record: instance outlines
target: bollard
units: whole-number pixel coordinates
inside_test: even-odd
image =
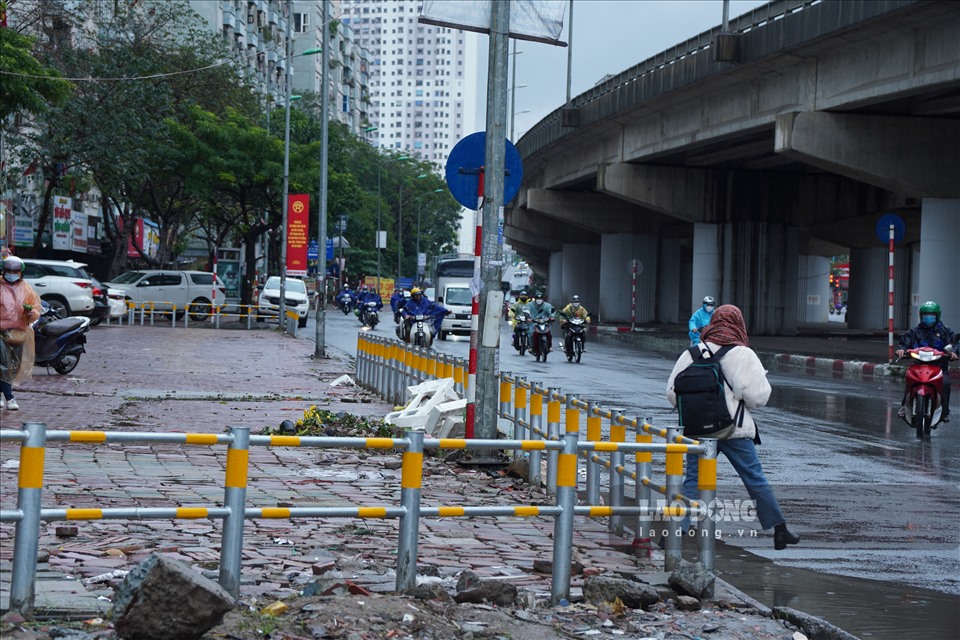
[[[681,552],[682,520],[687,508],[685,503],[676,499],[677,495],[682,494],[684,452],[680,451],[670,451],[670,447],[684,448],[675,444],[675,438],[681,434],[681,429],[677,427],[668,427],[666,439],[668,448],[665,467],[666,479],[666,495],[664,515],[664,529],[667,533],[665,544],[665,571],[671,571],[676,568],[681,559]]]
[[[175,328],[176,326],[176,322],[177,308],[176,304],[172,304],[171,319],[171,328]]]
[[[521,425],[521,421],[526,422],[527,418],[527,390],[524,384],[526,379],[518,376],[515,381],[515,386],[513,414],[513,438],[516,440],[522,440],[526,439],[526,429]],[[517,450],[513,450],[513,455],[514,459],[519,459],[525,456],[523,451]]]
[[[559,394],[555,389],[547,388],[548,410],[548,438],[551,440],[559,439],[560,417],[561,414],[560,409]],[[548,494],[553,495],[557,493],[557,465],[559,452],[555,450],[549,450],[547,456],[547,488]]]
[[[229,515],[224,519],[221,546],[221,562],[219,570],[219,584],[235,598],[239,598],[240,580],[248,470],[249,444],[249,427],[231,426],[229,430],[233,438],[227,453],[224,505],[229,511]]]
[[[635,498],[637,506],[646,506],[652,509],[652,491],[650,487],[643,484],[642,479],[651,477],[652,469],[652,451],[637,451],[635,458],[636,483],[635,488]],[[637,515],[633,547],[646,548],[648,558],[652,551],[651,538],[653,527],[653,514],[650,511]],[[636,418],[636,442],[646,444],[652,443],[653,437],[642,429],[649,422],[645,419]]]
[[[466,397],[465,392],[464,379],[463,375],[464,371],[461,358],[457,358],[453,364],[454,388],[461,397]]]
[[[17,612],[25,618],[32,617],[35,595],[35,582],[40,529],[41,496],[43,484],[45,455],[46,423],[28,422],[23,424],[28,437],[21,446],[18,476],[18,491],[17,508],[22,517],[16,523],[9,610]]]
[[[586,500],[589,505],[600,505],[600,478],[601,468],[599,464],[593,461],[592,456],[594,452],[588,451],[586,462]],[[602,440],[601,419],[598,405],[591,400],[588,404],[586,424],[586,440],[592,442],[598,442]],[[612,482],[613,470],[611,465],[610,477]]]
[[[189,326],[189,315],[190,307],[192,303],[188,303],[185,305],[184,324],[184,328],[188,328]]]
[[[500,376],[499,411],[499,417],[504,418],[508,418],[511,414],[512,384],[510,376],[510,372],[501,372]]]
[[[416,587],[421,488],[423,471],[423,453],[424,431],[413,430],[408,433],[409,444],[402,457],[401,496],[401,506],[404,514],[400,517],[396,583],[396,591],[402,592]]]
[[[716,510],[713,505],[716,498],[717,458],[718,447],[716,439],[700,439],[700,443],[707,449],[700,457],[698,461],[698,474],[699,504],[702,511],[698,518],[699,522],[698,530],[699,536],[699,559],[705,569],[712,572],[714,568],[715,554]]]
[[[625,479],[623,474],[624,470],[624,455],[623,450],[611,451],[610,462],[610,472],[608,504],[615,509],[624,506],[624,491]],[[623,414],[622,409],[611,409],[610,438],[611,442],[622,444],[625,440],[626,429],[623,423]],[[608,521],[608,530],[619,536],[623,536],[624,532],[623,516],[619,515],[611,515]]]
[[[553,557],[553,567],[551,593],[551,604],[555,606],[562,600],[569,600],[574,519],[574,509],[577,501],[578,459],[577,450],[579,413],[572,403],[574,398],[568,394],[566,399],[567,417],[563,451],[559,453],[557,467],[557,489],[556,506],[561,507],[561,513],[555,518]]]
[[[541,433],[543,429],[543,398],[541,394],[542,390],[538,383],[530,382],[531,393],[530,398],[530,440],[543,440]],[[541,474],[542,451],[533,448],[529,453],[528,481],[532,487],[539,490],[542,482]]]

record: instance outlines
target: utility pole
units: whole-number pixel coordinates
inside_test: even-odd
[[[325,346],[326,268],[327,211],[328,189],[328,119],[329,81],[329,1],[323,1],[322,47],[321,64],[322,68],[321,89],[321,156],[319,198],[319,221],[318,242],[320,254],[318,262],[317,287],[317,306],[315,320],[315,347],[314,358],[326,357]]]
[[[505,176],[505,151],[507,100],[507,69],[509,53],[510,2],[493,2],[491,7],[490,51],[488,61],[487,122],[482,216],[481,263],[480,272],[482,287],[479,296],[479,323],[477,335],[477,371],[476,384],[477,418],[474,436],[479,439],[497,438],[498,388],[497,377],[502,294],[500,288],[502,265],[502,249],[498,232],[503,215]],[[493,330],[486,329],[488,323],[493,323]]]

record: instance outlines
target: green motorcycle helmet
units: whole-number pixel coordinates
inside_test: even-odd
[[[932,314],[936,316],[936,320],[935,324],[940,321],[941,315],[941,306],[934,301],[927,301],[920,306],[919,311],[919,315],[922,321],[923,316]]]

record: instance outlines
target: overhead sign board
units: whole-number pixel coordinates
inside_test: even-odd
[[[566,2],[562,0],[510,0],[509,36],[514,38],[544,42],[557,45],[564,45],[559,39],[561,35]],[[473,0],[469,2],[452,2],[448,0],[423,0],[419,22],[452,28],[485,33],[490,33],[491,12],[492,0]]]
[[[461,139],[450,152],[445,169],[445,176],[448,187],[454,198],[464,207],[471,210],[477,210],[478,206],[480,174],[485,162],[486,143],[485,132],[476,132]],[[510,141],[505,139],[504,205],[512,200],[519,191],[523,173],[522,161],[519,152]]]

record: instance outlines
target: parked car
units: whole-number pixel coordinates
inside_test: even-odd
[[[296,310],[298,314],[298,327],[306,327],[310,305],[305,282],[298,278],[287,277],[285,283],[285,305],[288,310]],[[258,314],[257,321],[262,323],[267,317],[279,316],[280,292],[280,276],[271,276],[265,283],[258,296]]]
[[[92,317],[91,325],[97,326],[104,319],[115,319],[123,317],[127,311],[124,292],[122,290],[109,288],[94,277],[90,276],[94,286],[93,293],[96,307]]]
[[[89,275],[85,270],[86,264],[81,262],[24,258],[24,279],[31,284],[40,296],[63,317],[78,315],[91,317],[95,315],[94,285]]]
[[[208,319],[212,309],[214,280],[216,277],[216,303],[221,306],[226,298],[226,289],[221,279],[210,272],[167,270],[138,270],[125,272],[105,284],[110,288],[122,291],[126,300],[139,304],[152,303],[157,311],[170,311],[175,308],[177,317],[182,317],[189,303],[190,319],[196,321],[204,321]]]

